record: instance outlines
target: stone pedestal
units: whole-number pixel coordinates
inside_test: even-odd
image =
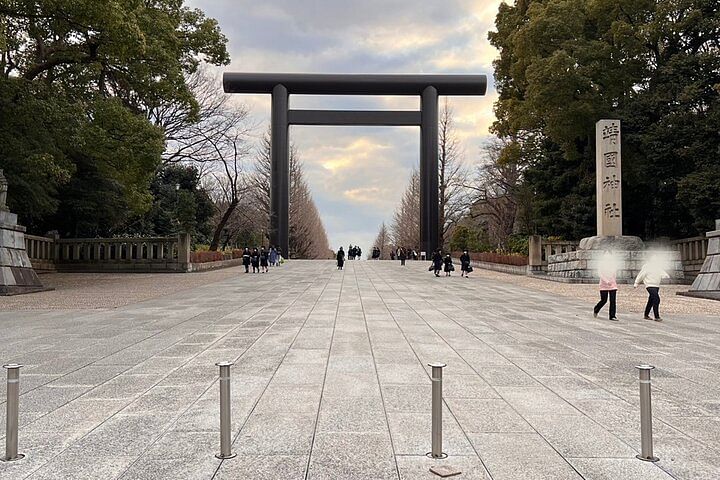
[[[539,235],[530,235],[529,238],[528,274],[530,275],[543,274],[542,255],[542,237]]]
[[[720,300],[720,218],[716,222],[716,227],[714,231],[707,232],[708,242],[707,254],[700,272],[688,292],[678,292],[681,295]]]
[[[11,295],[36,292],[46,290],[32,267],[25,248],[24,227],[17,225],[17,216],[5,210],[0,210],[0,295]]]

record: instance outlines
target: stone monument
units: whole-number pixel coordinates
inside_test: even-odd
[[[7,200],[8,182],[0,168],[0,295],[12,295],[46,290],[35,272],[27,255],[24,235],[26,228],[17,224],[17,215],[10,212],[6,205]]]
[[[678,294],[688,296],[720,300],[720,218],[716,222],[714,231],[707,232],[708,242],[707,254],[700,272],[688,292],[678,292]]]
[[[599,262],[605,250],[611,250],[621,265],[621,269],[617,272],[618,283],[629,283],[637,274],[649,256],[640,237],[623,235],[622,224],[622,186],[621,125],[618,119],[603,119],[596,122],[596,195],[597,235],[580,240],[578,251],[553,255],[548,258],[548,276],[563,281],[579,283],[593,283],[598,281]],[[675,281],[683,278],[684,275],[678,252],[661,252],[668,260],[667,271]]]

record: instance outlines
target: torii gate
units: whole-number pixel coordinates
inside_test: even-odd
[[[271,243],[279,246],[285,255],[289,255],[289,125],[378,126],[419,126],[421,131],[420,158],[421,193],[420,198],[420,226],[421,250],[429,254],[438,246],[440,235],[439,212],[438,157],[438,95],[485,95],[487,86],[486,75],[400,74],[299,74],[277,73],[225,73],[223,79],[224,89],[226,93],[272,94],[271,133]],[[289,110],[289,94],[330,95],[416,95],[421,97],[421,111],[297,110]]]

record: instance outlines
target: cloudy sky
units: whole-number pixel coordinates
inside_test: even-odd
[[[378,73],[483,73],[488,75],[490,86],[486,97],[450,97],[458,136],[462,140],[466,163],[477,163],[480,158],[479,147],[487,137],[493,119],[492,104],[496,96],[492,85],[492,61],[497,53],[487,40],[500,0],[189,0],[189,4],[200,8],[218,20],[228,40],[232,63],[226,70],[242,72]],[[359,243],[367,253],[382,221],[390,223],[394,209],[419,158],[419,129],[415,127],[316,127],[292,126],[290,139],[300,151],[314,198],[319,209],[333,248]],[[419,109],[419,100],[413,97],[332,97],[292,96],[291,108]],[[247,96],[238,96],[248,106],[259,125],[258,136],[268,127],[270,112],[270,96]]]

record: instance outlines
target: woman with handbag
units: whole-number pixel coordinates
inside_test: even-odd
[[[469,279],[469,273],[472,272],[472,268],[470,264],[470,258],[469,254],[466,249],[460,257],[461,267],[461,277],[464,276]]]

